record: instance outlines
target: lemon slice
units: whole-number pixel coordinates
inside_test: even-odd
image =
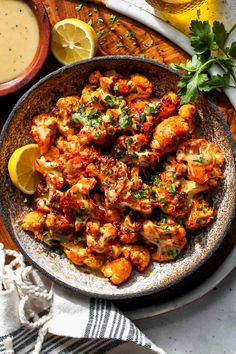
[[[14,185],[23,192],[27,194],[33,194],[36,190],[38,184],[40,180],[40,176],[38,172],[34,169],[35,160],[40,157],[39,149],[37,144],[28,144],[14,151],[9,160],[8,165],[8,169],[10,177]]]
[[[56,23],[52,30],[51,44],[51,48],[54,55],[57,60],[61,63],[65,65],[69,64],[85,59],[91,58],[95,55],[97,48],[97,38],[96,33],[93,28],[86,23],[78,19],[74,18],[70,18],[62,20]]]

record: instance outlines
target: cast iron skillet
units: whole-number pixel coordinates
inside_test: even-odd
[[[154,85],[154,93],[158,97],[170,90],[176,90],[176,85],[180,75],[166,66],[150,60],[126,56],[109,56],[107,57],[99,57],[63,67],[42,79],[27,92],[17,103],[5,124],[0,137],[0,174],[1,212],[6,228],[16,244],[30,262],[49,278],[67,288],[92,296],[113,299],[121,299],[141,296],[164,290],[180,282],[203,265],[220,246],[226,235],[234,216],[235,208],[236,185],[235,181],[236,169],[234,158],[234,145],[228,128],[223,118],[214,105],[206,97],[201,97],[197,103],[198,113],[196,123],[203,136],[218,145],[225,157],[225,178],[214,190],[212,194],[213,203],[218,205],[217,216],[208,228],[196,236],[191,236],[182,258],[174,262],[162,264],[153,263],[147,272],[143,273],[134,272],[128,282],[118,287],[112,285],[104,278],[98,275],[76,267],[68,261],[65,256],[50,252],[46,246],[35,241],[31,235],[23,231],[20,226],[21,217],[30,207],[23,202],[25,196],[12,185],[8,175],[7,168],[9,157],[15,149],[32,141],[29,135],[32,116],[40,113],[49,111],[59,97],[64,96],[79,94],[89,73],[95,69],[106,70],[115,69],[119,72],[125,74],[132,72],[138,72],[142,73],[151,79]]]

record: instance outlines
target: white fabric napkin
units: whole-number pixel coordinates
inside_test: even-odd
[[[51,283],[30,266],[26,266],[22,255],[15,251],[4,249],[0,243],[0,353],[13,354],[61,353],[102,354],[121,344],[124,352],[124,342],[132,342],[134,347],[140,346],[158,354],[166,354],[164,350],[158,347],[153,343],[126,317],[109,301],[102,299],[96,299],[77,294]],[[6,264],[6,255],[14,258],[10,263]],[[128,351],[135,352],[135,348],[129,347]]]

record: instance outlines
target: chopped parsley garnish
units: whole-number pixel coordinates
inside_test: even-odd
[[[126,30],[126,35],[125,33],[126,37],[128,37],[135,41],[136,39],[134,32],[132,32],[128,30]]]
[[[81,2],[79,5],[75,6],[75,9],[78,13],[82,8],[83,4]]]
[[[123,129],[129,127],[131,127],[133,123],[132,118],[131,116],[127,115],[120,115],[119,118],[120,127]]]
[[[146,118],[146,113],[142,112],[144,113],[141,113],[140,117],[140,121],[141,123],[145,122]]]
[[[99,30],[96,34],[98,39],[102,37],[102,31]]]
[[[151,106],[147,106],[145,110],[146,113],[154,114],[155,112],[155,108]]]
[[[172,184],[170,185],[169,185],[167,189],[171,197],[173,197],[174,196],[176,191],[175,186],[176,185]]]
[[[143,198],[147,197],[147,190],[145,189],[141,190],[139,190],[135,192],[132,192],[132,197],[134,197],[136,199]]]
[[[125,46],[119,41],[118,41],[116,45],[116,47],[117,49]]]
[[[112,97],[112,96],[107,95],[105,98],[105,100],[108,106],[112,108],[115,107],[115,103]]]
[[[106,176],[107,175],[110,173],[108,169],[106,167],[104,170],[103,168],[103,172]]]
[[[113,24],[115,21],[117,16],[113,14],[111,14],[108,20],[108,24]]]
[[[157,230],[161,230],[165,233],[169,233],[171,230],[169,226],[167,225],[157,225],[156,228]]]
[[[83,218],[82,220],[81,216],[76,216],[76,222],[79,222],[81,225],[83,222]]]
[[[104,22],[102,18],[98,18],[97,22],[99,23],[97,24],[102,24]]]
[[[201,155],[198,159],[192,160],[194,162],[201,163],[201,164],[205,162],[205,158],[202,156]]]
[[[119,90],[119,86],[115,85],[114,86],[113,88],[115,92],[116,91]]]
[[[97,110],[99,109],[94,109],[92,110],[91,110],[87,117],[90,119],[97,118],[100,114],[101,113]]]
[[[125,143],[126,141],[126,145],[128,148],[131,147],[132,143],[132,139],[130,138],[126,138]]]

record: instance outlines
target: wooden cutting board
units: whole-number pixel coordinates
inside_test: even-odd
[[[189,56],[186,53],[162,36],[139,23],[126,17],[113,12],[100,5],[101,0],[94,1],[99,4],[84,2],[81,8],[78,12],[75,8],[82,2],[70,0],[42,0],[47,10],[52,27],[58,21],[65,18],[76,17],[86,22],[90,22],[99,36],[99,46],[98,55],[129,55],[138,56],[143,55],[147,58],[153,59],[163,64],[178,63],[185,62]],[[41,71],[33,81],[26,87],[16,93],[0,99],[0,128],[17,100],[22,94],[28,88],[41,77],[59,67],[59,65],[50,53],[47,60]],[[230,104],[226,96],[221,93],[215,93],[213,98],[222,112],[229,125],[236,142],[236,113]],[[0,242],[4,243],[5,247],[15,249],[15,247],[0,218]],[[229,247],[236,243],[236,239],[233,237],[233,232],[230,240]],[[222,252],[226,254],[229,250],[228,248]]]

